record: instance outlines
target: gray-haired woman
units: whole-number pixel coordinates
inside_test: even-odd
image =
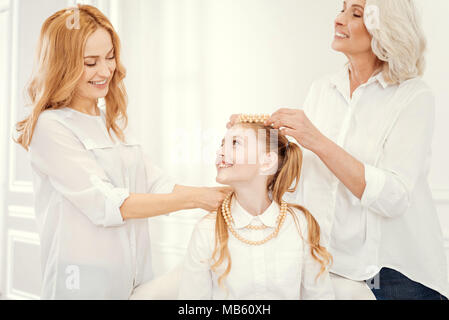
[[[340,14],[335,19],[335,37],[332,48],[346,55],[348,63],[341,72],[314,82],[302,110],[280,109],[267,121],[284,134],[292,137],[304,148],[303,173],[298,200],[315,215],[325,233],[329,235],[329,250],[335,259],[332,268],[336,296],[348,299],[368,298],[364,281],[378,275],[381,285],[371,289],[377,299],[446,299],[449,294],[448,276],[441,229],[427,179],[429,169],[435,113],[434,97],[430,89],[419,77],[423,74],[426,43],[413,0],[345,0]]]

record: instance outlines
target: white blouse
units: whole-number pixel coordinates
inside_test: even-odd
[[[211,270],[213,252],[215,241],[215,222],[216,214],[211,214],[202,219],[196,226],[191,238],[181,274],[181,279],[179,291],[179,299],[192,300],[222,300],[229,299],[233,300],[298,299],[334,299],[333,288],[327,271],[315,282],[316,277],[320,270],[320,264],[312,258],[309,245],[301,237],[292,216],[288,214],[282,227],[277,237],[260,246],[252,246],[238,240],[230,233],[228,243],[232,264],[231,271],[225,279],[223,288],[218,285],[218,278],[224,271],[227,265],[226,261],[218,268],[217,273]],[[250,240],[260,240],[271,234],[276,226],[276,221],[280,208],[274,201],[264,213],[255,217],[244,210],[233,197],[231,204],[231,210],[235,225],[235,230],[243,237]],[[298,226],[305,240],[307,238],[307,222],[303,214],[295,210],[296,215],[299,221]],[[256,225],[264,225],[270,228],[262,230],[245,229],[249,224]]]
[[[351,99],[348,67],[335,75],[326,77],[313,84],[304,106],[305,113],[320,131],[365,165],[366,189],[361,200],[355,197],[331,172],[317,156],[305,149],[301,183],[298,189],[299,200],[318,220],[330,243],[330,251],[335,260],[330,272],[355,280],[366,280],[376,275],[382,267],[392,268],[412,279],[445,295],[449,295],[448,275],[441,228],[427,178],[430,168],[431,146],[434,128],[435,108],[434,96],[426,84],[419,78],[408,80],[399,85],[388,85],[381,74],[375,75],[357,89]]]
[[[67,108],[57,110],[47,110],[39,117],[30,148],[30,157],[35,195],[35,209],[41,242],[42,282],[41,299],[128,299],[134,287],[152,278],[151,253],[147,219],[123,221],[119,208],[130,193],[171,193],[175,184],[145,158],[140,145],[126,132],[126,142],[120,142],[113,133],[114,141],[109,136],[106,127],[104,110],[100,116],[92,116]]]

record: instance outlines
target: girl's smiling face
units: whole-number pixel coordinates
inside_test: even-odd
[[[216,181],[221,184],[233,186],[239,183],[248,183],[258,179],[267,180],[269,175],[276,171],[277,167],[277,154],[266,149],[266,137],[265,130],[258,130],[240,125],[236,125],[228,130],[217,153],[216,165],[217,171]]]

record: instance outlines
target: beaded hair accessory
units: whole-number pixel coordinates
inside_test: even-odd
[[[250,115],[252,114],[240,114],[238,119],[238,123],[263,123],[270,118],[270,115],[268,114]],[[286,150],[288,150],[290,146],[290,141],[287,141],[286,146]]]
[[[270,118],[270,115],[266,114],[253,115],[249,114],[240,114],[238,120],[239,123],[263,123]]]

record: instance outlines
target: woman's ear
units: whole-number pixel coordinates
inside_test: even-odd
[[[260,158],[260,163],[259,174],[262,175],[267,175],[265,176],[273,175],[277,172],[278,168],[278,154],[274,152],[264,153]]]

